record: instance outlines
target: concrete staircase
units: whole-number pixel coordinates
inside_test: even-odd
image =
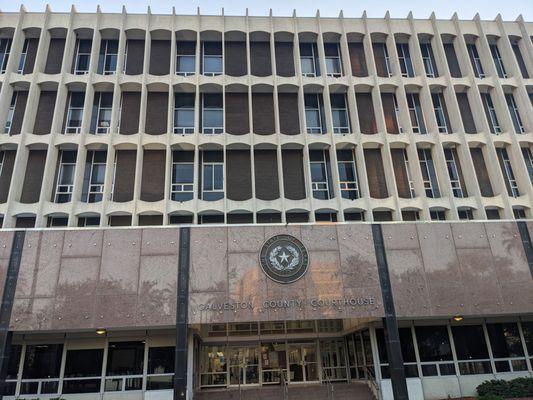
[[[355,382],[353,383],[333,383],[334,390],[333,397],[328,396],[328,387],[324,384],[292,385],[288,387],[288,400],[374,400],[370,390],[365,382]],[[283,400],[282,386],[262,386],[264,387],[242,388],[240,398],[239,395],[239,390],[234,388],[226,389],[217,389],[196,391],[194,400]]]

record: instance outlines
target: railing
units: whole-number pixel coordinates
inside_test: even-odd
[[[366,382],[371,391],[372,394],[375,400],[377,400],[380,398],[379,391],[380,389],[375,377],[374,372],[374,370],[369,368],[366,366],[362,366],[362,368],[366,377]]]
[[[334,387],[329,375],[326,371],[325,371],[324,375],[327,387],[327,399],[330,400],[335,400],[335,396]]]
[[[282,400],[287,400],[289,399],[288,392],[288,383],[286,379],[285,373],[282,372],[281,377],[281,386],[282,396]]]

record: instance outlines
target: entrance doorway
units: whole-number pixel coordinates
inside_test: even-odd
[[[288,344],[288,352],[289,374],[288,379],[289,383],[315,382],[319,381],[317,349],[316,342],[309,342],[307,343],[292,343]]]
[[[227,356],[229,364],[229,385],[231,386],[259,384],[260,379],[259,372],[259,349],[255,346],[248,346],[244,347],[228,347],[227,352]]]

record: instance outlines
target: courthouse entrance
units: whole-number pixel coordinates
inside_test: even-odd
[[[342,324],[336,321],[325,323],[321,321],[301,321],[297,322],[287,321],[288,322],[232,324],[211,325],[202,329],[203,336],[195,368],[199,389],[245,386],[278,385],[285,383],[292,385],[330,381],[346,382],[350,379],[347,342],[341,335]]]

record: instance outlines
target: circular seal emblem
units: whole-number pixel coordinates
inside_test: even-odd
[[[290,235],[275,235],[264,243],[261,249],[260,256],[260,261],[261,267],[266,275],[275,282],[286,284],[291,283],[296,281],[304,275],[308,269],[309,259],[308,253],[304,245],[296,238]]]

